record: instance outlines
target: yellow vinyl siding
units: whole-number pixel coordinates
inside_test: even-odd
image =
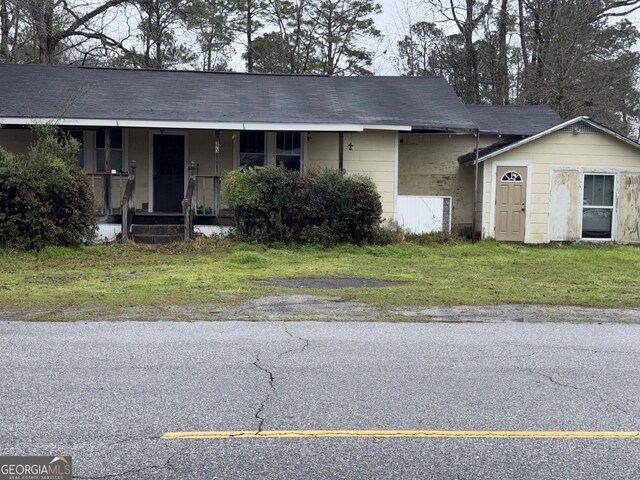
[[[344,167],[347,173],[367,175],[374,180],[381,198],[383,209],[383,218],[388,221],[394,220],[394,171],[396,132],[388,131],[365,131],[364,133],[344,134]],[[354,144],[353,150],[349,150],[348,143]]]
[[[315,169],[329,168],[334,169],[338,169],[339,145],[339,135],[336,133],[325,133],[313,132],[308,135],[307,147],[306,150],[305,167],[307,171],[311,171]]]
[[[215,140],[214,131],[208,130],[190,130],[188,136],[188,165],[193,161],[197,173],[201,175],[214,175],[214,170]]]
[[[396,133],[391,131],[381,131],[370,130],[360,133],[344,133],[344,169],[349,174],[361,174],[369,176],[375,183],[382,200],[383,210],[383,217],[387,220],[392,220],[394,215],[394,170]],[[328,133],[320,133],[312,132],[307,143],[305,163],[307,172],[319,168],[328,168],[337,169],[339,158],[339,134],[334,132]],[[353,150],[349,150],[349,143],[353,143]]]

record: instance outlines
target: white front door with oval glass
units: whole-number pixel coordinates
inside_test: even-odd
[[[526,199],[527,171],[527,167],[498,167],[496,180],[497,182],[496,195],[496,229],[495,236],[496,240],[505,241],[524,241],[525,237]]]

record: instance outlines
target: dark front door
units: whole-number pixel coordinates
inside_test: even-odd
[[[153,166],[154,212],[181,212],[184,193],[184,135],[153,135]]]

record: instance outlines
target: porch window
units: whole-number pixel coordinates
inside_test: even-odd
[[[582,221],[582,238],[589,239],[612,239],[612,232],[615,179],[614,175],[599,175],[585,174],[584,179],[583,206]]]
[[[276,140],[276,165],[284,165],[287,169],[300,172],[301,168],[301,157],[302,153],[301,144],[301,136],[300,132],[278,132]]]
[[[265,166],[265,136],[264,132],[252,131],[240,131],[239,153],[240,167],[248,167]]]
[[[111,128],[111,143],[110,147],[111,153],[111,169],[119,172],[123,171],[123,132],[121,128]],[[97,130],[96,137],[96,150],[97,172],[105,172],[105,130],[102,128]]]

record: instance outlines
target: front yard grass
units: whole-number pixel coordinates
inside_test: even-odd
[[[223,241],[216,242],[200,239],[192,243],[160,247],[115,244],[74,249],[50,248],[34,253],[0,250],[0,311],[56,310],[71,307],[117,311],[132,306],[161,306],[196,304],[229,304],[265,295],[297,293],[302,290],[263,285],[258,281],[279,278],[320,277],[352,277],[405,282],[401,286],[377,289],[304,290],[304,293],[338,296],[345,299],[362,301],[379,307],[517,304],[561,304],[601,307],[640,307],[640,247],[606,245],[528,246],[485,242],[422,246],[411,244],[360,247],[344,246],[328,249],[309,247],[290,247],[274,248]]]

